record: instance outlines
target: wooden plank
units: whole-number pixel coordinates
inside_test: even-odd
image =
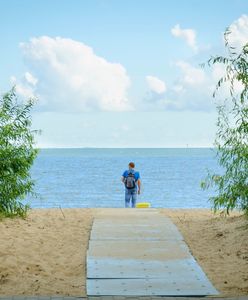
[[[108,240],[103,242],[101,241],[90,240],[88,252],[88,256],[96,259],[109,258],[119,260],[124,259],[139,260],[164,261],[176,260],[181,259],[185,259],[191,257],[189,250],[185,243],[182,241],[152,241],[142,240],[138,241],[128,240],[120,240],[112,241]]]
[[[101,279],[134,278],[166,278],[175,281],[177,281],[179,275],[186,280],[192,280],[194,279],[198,281],[201,280],[202,282],[208,280],[203,271],[199,267],[196,261],[191,257],[183,259],[177,260],[156,261],[152,260],[123,259],[103,258],[97,258],[88,256],[87,261],[87,275],[89,279]]]
[[[95,213],[97,213],[97,218],[100,217],[109,217],[114,218],[119,216],[123,217],[124,216],[133,216],[152,215],[160,215],[160,213],[158,209],[150,208],[146,208],[142,209],[138,208],[107,208],[103,210],[101,209]]]
[[[189,281],[185,280],[182,276],[178,275],[178,281],[171,281],[166,278],[146,279],[114,279],[110,280],[106,279],[87,279],[87,292],[89,296],[100,296],[112,296],[116,295],[127,296],[150,296],[154,295],[163,296],[199,296],[212,295],[217,294],[216,289],[211,285],[206,285],[198,281],[193,280]]]
[[[116,211],[109,211],[95,218],[92,228],[87,256],[87,292],[89,296],[98,295],[147,296],[155,295],[172,296],[193,296],[216,295],[218,293],[191,254],[180,232],[170,219],[155,213],[155,210],[148,210],[144,213],[137,210],[128,210],[123,218],[124,209]]]
[[[152,240],[165,240],[169,239],[178,240],[182,240],[183,238],[179,232],[174,224],[170,224],[166,226],[142,226],[134,225],[124,226],[117,224],[113,225],[112,223],[108,226],[100,225],[93,225],[90,238],[92,240]]]

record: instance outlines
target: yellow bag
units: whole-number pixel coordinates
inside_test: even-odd
[[[150,208],[151,206],[149,202],[141,202],[136,204],[136,208]]]

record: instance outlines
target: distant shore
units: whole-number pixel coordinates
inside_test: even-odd
[[[94,216],[103,209],[91,208],[93,209],[79,208],[77,209],[35,209],[30,212],[26,220],[18,219],[7,219],[0,222],[0,296],[21,295],[29,296],[33,295],[48,296],[56,295],[65,296],[86,296],[85,280],[86,265],[86,254],[90,232]],[[216,288],[220,291],[222,296],[235,296],[248,295],[248,220],[236,212],[226,218],[215,215],[208,209],[158,209],[162,214],[171,218],[181,232],[192,253]],[[126,209],[122,209],[124,218]]]

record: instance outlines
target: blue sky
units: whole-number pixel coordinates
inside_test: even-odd
[[[246,0],[226,1],[175,1],[155,0],[117,1],[104,0],[94,1],[62,1],[0,0],[1,71],[0,76],[0,88],[1,94],[15,84],[20,97],[38,96],[38,100],[33,113],[33,126],[43,131],[37,139],[38,147],[207,147],[212,146],[216,129],[215,124],[216,117],[215,108],[211,95],[215,82],[222,73],[220,68],[202,70],[198,65],[205,61],[213,54],[223,54],[223,32],[229,25],[233,30],[231,42],[238,47],[248,40],[248,4]]]

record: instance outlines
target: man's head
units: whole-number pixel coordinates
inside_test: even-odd
[[[128,166],[129,166],[129,169],[134,169],[135,168],[135,164],[132,162],[130,162]]]

